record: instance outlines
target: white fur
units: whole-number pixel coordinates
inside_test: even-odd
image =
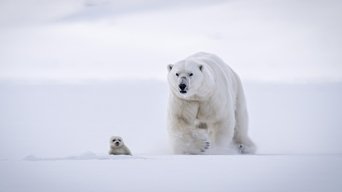
[[[110,139],[110,149],[109,154],[112,155],[132,155],[130,151],[126,145],[124,143],[122,138],[118,136],[112,136]]]
[[[248,117],[244,93],[240,79],[236,73],[218,57],[212,54],[199,52],[193,55],[172,65],[167,66],[169,70],[168,79],[170,89],[168,113],[168,127],[171,137],[175,154],[229,154],[238,152],[245,153],[255,153],[256,147],[247,135],[248,125]],[[187,85],[183,93],[181,93],[180,84]]]

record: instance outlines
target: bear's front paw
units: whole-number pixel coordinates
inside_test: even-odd
[[[209,149],[210,145],[210,142],[206,140],[202,140],[198,139],[199,140],[196,140],[192,143],[188,143],[188,144],[185,149],[184,148],[183,154],[193,154],[191,155],[201,154],[205,152]]]
[[[210,143],[206,134],[202,134],[201,132],[192,132],[189,134],[182,134],[176,135],[174,143],[174,149],[176,153],[187,154],[191,154],[193,155],[198,154],[202,154],[208,150],[210,146]]]
[[[202,149],[201,147],[201,152],[204,152],[209,149],[210,145],[210,142],[206,141],[205,140],[203,147]]]
[[[201,152],[204,152],[209,149],[210,145],[210,142],[208,141],[204,141],[200,149]]]

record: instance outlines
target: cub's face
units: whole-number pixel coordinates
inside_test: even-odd
[[[123,146],[124,144],[122,138],[117,136],[113,136],[112,138],[111,136],[110,143],[111,147],[115,148],[119,148]]]
[[[196,95],[196,94],[199,90],[202,84],[203,78],[203,65],[196,63],[192,61],[187,61],[183,60],[173,65],[172,64],[168,65],[168,80],[171,91],[177,96],[183,98],[187,98]]]

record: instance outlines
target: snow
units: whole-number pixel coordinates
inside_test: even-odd
[[[201,192],[211,191],[215,192],[236,191],[249,191],[253,192],[276,191],[284,192],[291,191],[324,191],[339,192],[342,186],[340,179],[342,175],[342,155],[308,156],[268,155],[204,156],[148,156],[143,158],[134,156],[117,156],[109,158],[97,157],[96,155],[91,158],[86,157],[79,160],[69,160],[69,158],[56,160],[20,161],[0,162],[1,175],[0,186],[3,191],[63,191],[67,192],[80,191],[140,191],[144,192],[163,191],[192,191]]]
[[[71,156],[86,151],[91,151],[97,153],[106,153],[109,149],[109,138],[114,135],[122,136],[125,142],[134,154],[165,155],[171,153],[166,127],[166,113],[168,90],[167,82],[157,81],[109,81],[87,82],[71,84],[67,83],[48,83],[4,82],[0,83],[0,114],[1,118],[0,125],[1,158],[21,159],[32,154],[44,157]],[[244,82],[249,114],[251,136],[258,146],[260,153],[291,154],[314,154],[341,153],[342,120],[340,116],[342,112],[342,83],[302,84],[279,84]]]
[[[208,0],[194,1],[130,0],[125,1],[99,0],[24,1],[18,0],[2,0],[0,7],[0,191],[12,192],[79,191],[200,191],[246,191],[341,192],[342,164],[342,101],[341,14],[342,2],[335,0],[296,1],[244,0],[240,1]],[[197,51],[213,52],[223,58],[241,77],[244,83],[250,119],[250,135],[258,147],[257,155],[195,156],[175,155],[171,153],[166,127],[166,109],[168,90],[165,80],[167,64],[177,61]],[[134,156],[108,156],[109,138],[113,135],[122,136]]]
[[[257,155],[198,156],[172,155],[169,144],[166,129],[167,83],[160,81],[133,81],[103,81],[76,83],[4,81],[0,83],[0,128],[0,171],[0,188],[4,191],[33,191],[37,192],[50,191],[207,191],[313,191],[340,191],[342,186],[338,179],[342,176],[341,126],[342,121],[339,116],[342,112],[342,91],[340,83],[303,84],[279,84],[244,82],[250,117],[250,135],[259,147]],[[133,156],[108,156],[109,138],[113,135],[121,135],[132,152]],[[136,99],[136,95],[140,95],[140,99]]]

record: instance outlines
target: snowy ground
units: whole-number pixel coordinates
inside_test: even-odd
[[[245,83],[250,117],[250,134],[259,147],[258,155],[204,156],[175,156],[170,153],[165,124],[166,118],[167,86],[165,82],[151,81],[86,82],[77,84],[53,83],[32,83],[6,81],[0,84],[0,113],[1,117],[0,126],[0,160],[0,188],[4,191],[126,191],[277,191],[340,191],[342,186],[339,181],[342,175],[341,125],[342,103],[342,85],[338,83],[316,84],[291,84]],[[108,140],[111,135],[121,135],[134,153],[133,157],[122,156],[112,157],[105,155],[108,150]],[[141,99],[135,99],[138,94]]]
[[[54,159],[48,160],[31,159],[30,161],[0,161],[1,177],[0,183],[1,191],[31,191],[70,192],[79,191],[90,192],[95,191],[108,192],[112,191],[171,192],[177,191],[184,192],[193,191],[197,192],[218,191],[222,192],[231,191],[269,192],[308,191],[314,192],[319,191],[339,192],[342,187],[340,180],[342,176],[342,155],[316,155],[310,156],[293,155],[217,156],[142,156],[126,157],[116,156],[111,158],[90,154],[82,155],[80,160],[62,159],[58,160]]]
[[[166,108],[168,93],[168,87],[165,81],[137,81],[86,82],[76,84],[56,83],[46,83],[4,82],[0,83],[0,114],[1,118],[0,125],[1,158],[21,159],[31,154],[46,157],[52,157],[76,155],[88,151],[96,153],[106,153],[108,149],[108,141],[111,135],[118,135],[123,137],[127,144],[135,154],[151,154],[155,155],[170,154],[166,125]],[[258,145],[259,153],[294,154],[341,153],[342,120],[340,116],[342,112],[342,83],[310,84],[278,84],[245,82],[245,87],[250,119],[250,134]]]
[[[232,191],[337,192],[342,191],[342,117],[342,56],[342,25],[342,2],[337,0],[287,1],[262,0],[258,1],[248,0],[231,1],[227,0],[127,0],[123,1],[111,0],[1,0],[0,8],[0,192],[54,192],[151,191],[223,191]],[[258,155],[204,156],[176,156],[171,154],[166,129],[167,86],[165,82],[166,65],[199,51],[213,52],[223,58],[241,77],[244,82],[250,119],[250,135],[258,147]],[[121,135],[133,153],[132,157],[107,157],[108,140],[111,135]]]

